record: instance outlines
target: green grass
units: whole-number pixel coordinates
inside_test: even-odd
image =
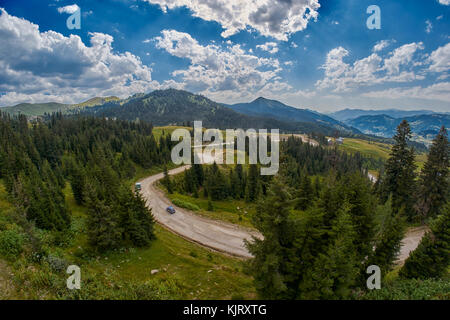
[[[345,138],[343,144],[339,145],[339,149],[350,153],[354,153],[359,152],[363,155],[368,157],[377,158],[384,160],[386,160],[389,158],[390,154],[391,145],[383,143],[364,140],[360,139],[350,138]],[[421,153],[416,155],[416,164],[418,167],[418,171],[420,171],[427,159],[427,154]]]
[[[175,126],[163,126],[159,127],[154,127],[152,131],[156,141],[159,141],[160,137],[164,134],[164,135],[171,134],[174,130],[179,129],[185,129],[189,130],[193,129],[191,127]]]
[[[8,209],[12,208],[12,204],[8,201],[7,193],[2,179],[0,179],[0,213]]]
[[[240,225],[249,228],[253,228],[251,221],[251,216],[255,211],[255,205],[247,203],[243,200],[234,200],[212,201],[213,205],[214,211],[208,211],[208,199],[203,196],[201,191],[198,199],[188,195],[184,195],[177,192],[169,195],[166,191],[166,196],[172,201],[177,199],[183,202],[192,204],[198,207],[200,210],[192,210],[196,213],[202,216],[216,220],[225,221],[231,223]],[[165,191],[165,188],[158,184],[158,187]]]
[[[176,279],[181,285],[183,291],[179,293],[183,299],[229,299],[235,296],[242,296],[247,299],[255,298],[255,292],[253,288],[251,277],[242,272],[243,262],[239,260],[209,250],[189,242],[158,225],[156,229],[157,240],[153,242],[150,248],[144,249],[136,249],[123,253],[113,253],[103,256],[101,260],[93,263],[88,267],[99,273],[103,273],[113,270],[113,279],[119,279],[123,281],[141,283],[153,278],[168,279]],[[156,275],[151,275],[151,270],[160,270]]]
[[[370,157],[376,158],[380,158],[384,160],[388,160],[390,149],[390,145],[377,142],[373,142],[360,139],[349,138],[345,138],[343,144],[339,145],[339,149],[352,153],[360,152],[363,155]]]
[[[180,289],[178,296],[183,299],[230,299],[234,297],[241,297],[247,299],[257,298],[251,277],[243,272],[244,262],[245,261],[216,252],[190,242],[156,224],[155,229],[156,238],[148,248],[131,249],[114,251],[104,254],[94,254],[89,247],[85,230],[87,211],[85,207],[77,205],[69,183],[64,190],[67,205],[72,213],[72,229],[75,237],[67,247],[51,247],[50,252],[58,254],[71,264],[76,264],[81,267],[83,275],[100,285],[111,284],[111,287],[107,286],[100,296],[93,298],[104,299],[113,298],[114,291],[121,290],[120,286],[127,285],[140,285],[152,280],[172,280],[176,282]],[[20,261],[8,266],[14,275],[17,291],[13,297],[19,299],[35,298],[53,299],[57,298],[66,278],[66,274],[58,274],[58,281],[48,281],[56,277],[43,266],[38,264],[32,264],[23,256]],[[11,207],[7,199],[4,187],[0,182],[0,209]],[[155,269],[160,271],[154,275],[150,273]],[[4,268],[0,268],[0,277],[3,272]],[[0,210],[0,215],[6,211]]]

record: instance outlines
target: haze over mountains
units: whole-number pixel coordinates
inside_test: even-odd
[[[337,120],[344,122],[348,120],[355,119],[362,116],[366,116],[385,115],[394,118],[410,117],[411,116],[429,114],[436,113],[430,110],[412,110],[390,109],[373,110],[353,109],[348,108],[327,114]]]
[[[404,119],[408,121],[411,127],[413,134],[413,140],[428,143],[436,136],[442,126],[449,128],[450,126],[450,114],[434,114],[422,114],[406,117],[393,118],[387,115],[373,115],[361,116],[354,119],[347,120],[346,123],[351,126],[358,129],[364,133],[384,137],[391,137],[395,134],[398,124]]]
[[[205,127],[229,128],[278,128],[285,132],[318,132],[328,135],[333,135],[338,131],[342,134],[365,134],[388,138],[393,136],[399,123],[404,119],[410,122],[415,141],[428,142],[432,140],[441,126],[450,127],[450,114],[438,114],[428,110],[418,110],[408,111],[396,109],[376,110],[346,109],[327,115],[310,110],[291,107],[276,100],[272,100],[260,97],[251,102],[228,105],[215,102],[203,96],[194,94],[183,90],[169,89],[165,90],[157,90],[147,94],[139,93],[122,100],[116,97],[97,97],[78,104],[70,105],[51,102],[47,103],[31,104],[24,103],[11,107],[0,108],[0,110],[15,114],[21,113],[30,116],[38,116],[60,111],[66,114],[78,113],[130,120],[142,120],[151,122],[155,125],[185,124],[197,120],[202,120]]]

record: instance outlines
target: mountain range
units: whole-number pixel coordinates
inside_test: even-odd
[[[6,112],[14,115],[23,114],[27,116],[41,116],[45,114],[50,114],[56,112],[61,112],[66,113],[94,106],[99,105],[112,101],[117,101],[121,100],[117,97],[112,96],[110,97],[96,97],[83,102],[78,104],[63,104],[54,102],[44,103],[23,103],[13,106],[0,108],[0,111]]]
[[[311,110],[295,108],[284,104],[276,100],[271,100],[260,97],[253,101],[248,103],[240,103],[226,106],[240,113],[249,115],[270,117],[284,121],[290,121],[309,122],[322,124],[340,131],[351,133],[355,130],[343,123],[331,117]]]
[[[182,90],[169,89],[154,91],[148,94],[138,94],[122,101],[113,101],[97,106],[83,110],[82,114],[93,114],[99,116],[117,118],[129,120],[140,120],[149,121],[156,125],[183,124],[197,120],[203,120],[203,127],[226,128],[258,128],[277,128],[286,132],[318,132],[330,135],[341,128],[347,133],[357,133],[359,132],[331,118],[324,116],[329,121],[321,120],[320,115],[310,111],[303,110],[305,117],[284,118],[265,113],[249,112],[245,110],[235,110],[231,107],[213,101],[203,96],[194,94]],[[261,98],[256,100],[261,104],[278,102]],[[291,107],[276,107],[281,109],[292,108]]]
[[[28,116],[39,116],[59,111],[65,114],[79,114],[92,115],[130,120],[142,120],[151,122],[155,125],[178,125],[190,123],[196,120],[202,120],[204,127],[227,128],[268,128],[278,128],[282,131],[289,132],[321,133],[327,135],[333,135],[338,131],[343,135],[358,135],[363,134],[389,138],[393,136],[399,123],[405,118],[410,123],[413,134],[413,140],[428,143],[433,139],[441,126],[450,127],[450,114],[438,114],[428,110],[406,111],[397,109],[375,110],[346,109],[327,115],[310,110],[291,107],[276,100],[272,100],[260,97],[251,102],[228,105],[215,102],[203,96],[181,90],[171,89],[157,90],[147,94],[139,93],[124,99],[116,97],[97,97],[78,104],[62,104],[53,102],[34,104],[23,103],[12,107],[5,107],[0,110],[14,114],[22,113]]]
[[[420,115],[427,115],[436,113],[430,110],[410,110],[390,109],[374,110],[352,109],[347,109],[339,110],[339,111],[328,114],[331,117],[335,119],[340,121],[347,122],[348,120],[355,119],[362,116],[367,116],[384,115],[388,116],[392,118],[400,118],[413,116]]]
[[[412,139],[415,141],[422,142],[429,144],[439,131],[442,126],[450,129],[450,114],[441,114],[433,113],[431,114],[423,114],[406,117],[395,118],[384,114],[380,115],[371,115],[361,116],[354,119],[347,120],[346,123],[366,134],[374,135],[382,137],[391,137],[395,134],[398,124],[404,119],[409,122],[413,135]]]

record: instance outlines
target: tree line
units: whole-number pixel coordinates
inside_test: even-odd
[[[441,129],[434,141],[429,153],[427,162],[418,176],[414,160],[414,148],[407,144],[411,134],[408,123],[404,121],[399,125],[389,159],[377,183],[373,185],[362,170],[342,170],[353,164],[342,164],[335,158],[336,154],[325,152],[326,158],[319,159],[330,165],[328,172],[321,176],[317,183],[311,183],[309,170],[325,167],[312,164],[300,151],[292,153],[298,146],[293,141],[290,156],[296,156],[296,161],[286,163],[285,170],[271,182],[266,196],[258,202],[256,213],[252,218],[253,224],[265,239],[256,239],[246,244],[254,257],[247,265],[248,272],[253,275],[256,288],[261,298],[270,299],[345,299],[352,298],[365,291],[368,265],[378,265],[385,276],[394,266],[408,222],[427,219],[431,227],[417,248],[406,261],[399,273],[401,279],[415,278],[422,279],[446,277],[449,265],[449,221],[450,213],[448,180],[449,160],[449,145],[445,128]],[[299,164],[310,163],[305,168],[299,169]]]
[[[134,177],[137,167],[149,169],[153,166],[166,164],[170,158],[172,143],[169,136],[162,136],[157,142],[152,132],[152,125],[144,122],[134,122],[87,117],[64,117],[57,112],[44,121],[28,122],[26,117],[21,115],[15,117],[5,114],[0,114],[0,177],[4,182],[7,191],[18,210],[22,211],[27,221],[38,228],[58,232],[66,232],[71,226],[71,212],[67,206],[64,191],[69,182],[76,202],[89,208],[86,226],[89,242],[96,250],[103,251],[123,246],[147,246],[154,237],[152,212],[138,193],[134,193],[126,181]]]

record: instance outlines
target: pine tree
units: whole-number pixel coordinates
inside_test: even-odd
[[[352,289],[357,283],[360,261],[356,253],[356,249],[353,242],[356,234],[353,228],[352,221],[349,211],[349,204],[341,210],[332,228],[333,238],[325,252],[320,252],[312,267],[307,269],[299,286],[299,299],[347,299],[351,297]]]
[[[118,214],[111,206],[106,204],[104,200],[99,200],[92,186],[88,185],[86,196],[86,200],[88,209],[87,230],[88,238],[89,242],[92,246],[100,251],[105,251],[116,248],[120,245],[122,237],[122,229],[120,226],[120,218]]]
[[[450,263],[450,201],[442,208],[442,214],[437,217],[431,225],[431,231],[426,234],[422,239],[418,247],[411,254],[400,271],[399,276],[406,278],[426,279],[429,278],[438,278],[448,274],[448,270]]]
[[[172,194],[173,192],[173,188],[172,183],[170,177],[168,173],[167,166],[164,166],[164,177],[162,181],[162,183],[166,188],[169,194]]]
[[[260,186],[258,168],[256,164],[250,164],[249,169],[249,171],[247,177],[247,182],[246,199],[247,201],[252,202],[259,198],[260,190]]]
[[[82,205],[84,202],[84,189],[86,181],[86,175],[84,169],[80,166],[74,162],[72,167],[70,171],[70,175],[69,178],[72,190],[74,197],[75,200],[78,205]]]
[[[395,143],[391,150],[390,157],[387,162],[386,167],[386,186],[387,190],[392,196],[392,204],[393,212],[397,213],[403,208],[406,215],[409,221],[413,220],[415,212],[414,208],[416,184],[415,180],[416,176],[415,172],[416,168],[415,161],[414,149],[408,146],[408,142],[411,137],[411,130],[407,121],[403,120],[398,127],[396,135],[394,137]]]
[[[443,126],[434,140],[429,152],[427,161],[422,170],[420,178],[419,197],[417,205],[419,213],[422,217],[434,217],[438,214],[450,195],[449,190],[450,188],[448,179],[450,163],[450,145],[447,136],[447,131]]]
[[[268,195],[257,208],[256,212],[252,219],[254,225],[263,235],[264,239],[255,239],[250,243],[246,243],[250,252],[254,257],[248,265],[249,271],[254,277],[255,285],[260,297],[267,299],[276,299],[292,297],[292,293],[288,293],[287,281],[289,281],[289,275],[286,269],[291,267],[294,268],[295,263],[288,266],[294,245],[293,244],[293,225],[290,221],[289,216],[290,211],[289,204],[289,195],[284,187],[279,181],[275,181],[268,191]]]
[[[385,273],[392,269],[392,267],[397,257],[401,247],[401,242],[403,238],[405,229],[405,223],[402,210],[398,213],[394,213],[392,208],[391,199],[384,205],[379,207],[379,215],[384,217],[381,228],[381,231],[376,239],[374,252],[369,258],[367,265],[377,265]]]
[[[139,192],[136,192],[132,198],[132,205],[131,207],[134,213],[137,222],[140,228],[136,228],[134,233],[131,234],[131,238],[135,246],[141,247],[148,246],[155,237],[154,232],[154,219],[150,209],[146,204],[145,200],[144,200]]]
[[[313,198],[313,190],[310,177],[308,176],[306,172],[302,175],[302,180],[298,191],[298,195],[297,202],[295,208],[301,210],[305,210],[310,206],[311,206]]]

